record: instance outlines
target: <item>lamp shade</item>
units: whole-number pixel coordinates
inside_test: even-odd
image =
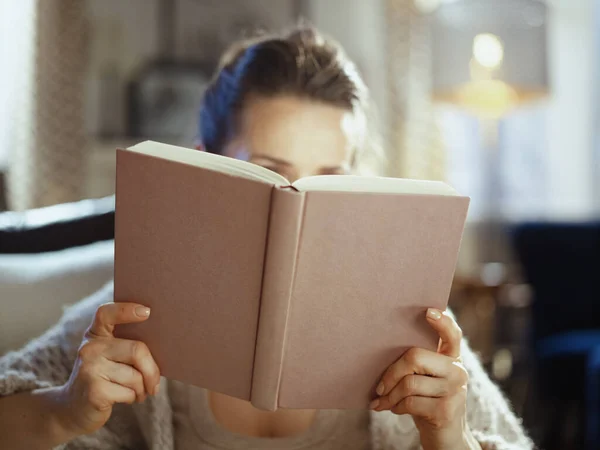
[[[443,2],[432,16],[433,95],[435,100],[460,105],[484,114],[500,115],[513,107],[545,96],[548,92],[546,30],[548,7],[544,2],[537,0],[457,0]]]

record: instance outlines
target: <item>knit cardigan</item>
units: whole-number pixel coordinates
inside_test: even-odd
[[[69,378],[83,334],[89,325],[98,306],[113,300],[113,286],[111,282],[98,292],[67,309],[58,323],[39,338],[33,340],[20,350],[0,357],[0,396],[6,396],[25,391],[63,385]],[[112,415],[105,426],[93,434],[82,436],[57,448],[63,450],[81,449],[94,450],[133,449],[146,448],[150,450],[175,450],[172,420],[172,413],[166,379],[162,378],[160,393],[154,397],[149,396],[144,403],[131,405],[115,405]],[[532,449],[533,445],[498,388],[491,382],[477,358],[464,341],[461,356],[470,376],[467,400],[467,419],[473,433],[484,449],[507,450]],[[385,412],[370,412],[370,431],[373,450],[417,450],[421,448],[418,432],[411,417]]]

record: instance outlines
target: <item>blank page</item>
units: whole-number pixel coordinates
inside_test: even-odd
[[[293,186],[300,191],[328,191],[384,193],[413,194],[446,195],[459,195],[454,189],[445,183],[437,181],[415,180],[398,178],[378,177],[372,177],[352,175],[324,175],[303,178],[293,183]]]
[[[146,141],[127,148],[127,151],[136,152],[163,159],[200,167],[227,174],[265,182],[281,186],[290,185],[289,181],[277,173],[258,165],[236,159],[182,147],[160,143],[152,141]]]

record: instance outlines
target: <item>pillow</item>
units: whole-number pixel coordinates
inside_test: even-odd
[[[54,324],[61,317],[64,307],[79,301],[99,289],[113,277],[114,257],[114,241],[103,241],[88,245],[54,252],[30,254],[0,255],[0,355],[19,348],[33,338],[37,337]]]

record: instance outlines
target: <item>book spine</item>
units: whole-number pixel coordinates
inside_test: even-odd
[[[280,188],[274,187],[272,195],[268,236],[264,268],[259,320],[255,353],[251,395],[251,402],[257,408],[274,411],[278,405],[278,398],[285,348],[285,335],[295,273],[299,240],[304,212],[304,194],[288,188]]]

